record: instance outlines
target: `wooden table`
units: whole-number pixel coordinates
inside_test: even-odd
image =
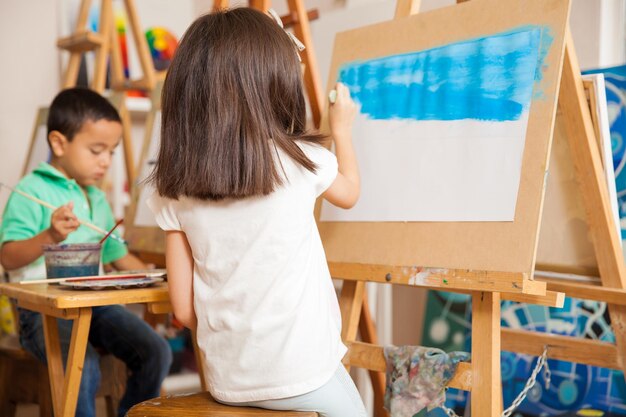
[[[0,284],[0,293],[16,300],[19,307],[42,313],[48,366],[55,417],[72,417],[75,413],[84,360],[87,346],[92,313],[92,307],[109,305],[143,303],[148,304],[149,311],[162,312],[169,310],[169,297],[166,283],[161,283],[149,288],[92,291],[84,290],[67,290],[57,285],[41,284],[26,285],[13,283],[9,284]],[[56,318],[74,320],[67,364],[64,372]]]

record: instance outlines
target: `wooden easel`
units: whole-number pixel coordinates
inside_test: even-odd
[[[124,4],[138,54],[143,74],[142,78],[135,80],[126,79],[123,72],[122,58],[113,15],[113,5],[112,0],[101,0],[99,27],[97,33],[86,29],[87,20],[92,0],[81,0],[75,31],[71,36],[57,40],[57,47],[69,51],[70,55],[63,82],[63,89],[75,86],[77,81],[81,58],[85,52],[94,51],[96,55],[93,76],[91,81],[90,88],[100,93],[104,92],[107,75],[107,65],[110,61],[110,77],[112,89],[116,91],[111,100],[116,106],[122,120],[124,156],[127,177],[129,184],[133,184],[136,176],[131,137],[131,126],[130,115],[125,103],[123,91],[129,89],[141,89],[149,92],[154,88],[157,77],[151,59],[148,45],[145,37],[142,32],[135,6],[134,0],[124,0]]]
[[[143,77],[137,80],[127,80],[124,76],[120,51],[113,14],[112,0],[102,0],[100,10],[99,32],[93,32],[86,29],[87,19],[92,0],[82,0],[80,7],[75,31],[71,36],[58,40],[57,46],[70,52],[70,56],[63,83],[63,88],[73,87],[76,83],[82,54],[89,51],[96,51],[96,60],[93,78],[91,84],[92,89],[101,93],[105,87],[108,57],[111,57],[111,80],[112,88],[116,90],[135,89],[152,90],[156,81],[156,77],[147,42],[141,28],[135,6],[134,0],[124,0],[124,4],[136,46],[142,71]]]
[[[560,82],[558,122],[565,128],[587,216],[587,221],[603,286],[584,284],[559,280],[545,280],[548,290],[545,296],[500,294],[500,279],[487,282],[493,292],[472,292],[473,314],[472,333],[481,335],[480,344],[472,336],[472,416],[499,416],[502,408],[500,389],[499,352],[500,348],[499,299],[531,298],[524,302],[548,305],[558,305],[563,292],[570,296],[610,303],[610,313],[617,344],[508,329],[501,329],[503,350],[536,355],[540,355],[545,346],[549,346],[548,357],[563,360],[622,370],[626,367],[625,353],[626,339],[626,275],[618,237],[613,220],[597,142],[573,46],[571,35],[568,30],[566,37],[564,62]],[[331,275],[357,281],[347,282],[341,301],[344,320],[344,337],[349,343],[356,337],[356,326],[369,329],[364,335],[373,334],[373,326],[365,311],[358,305],[364,294],[361,280],[405,283],[406,268],[390,265],[377,265],[331,262]],[[375,397],[375,415],[382,416],[386,413],[379,406],[384,390],[382,375],[373,375]],[[396,18],[416,13],[419,8],[419,1],[398,1]],[[467,271],[452,277],[464,276],[472,281],[454,283],[471,291],[471,283],[486,277]],[[442,289],[443,279],[450,280],[450,274],[445,274],[430,281],[425,287],[453,291],[449,285]],[[550,265],[539,265],[540,269],[551,270]]]
[[[612,329],[616,340],[615,344],[598,341],[508,329],[502,331],[504,350],[522,353],[534,354],[541,345],[548,344],[555,347],[549,350],[549,358],[626,371],[626,270],[620,244],[620,238],[615,226],[603,170],[603,164],[596,138],[596,133],[587,102],[577,59],[574,52],[571,34],[568,33],[559,96],[559,112],[557,116],[557,125],[567,138],[558,137],[554,140],[567,140],[577,180],[579,193],[585,210],[588,233],[591,239],[601,283],[583,283],[568,279],[538,278],[547,283],[547,289],[564,292],[567,296],[608,303]],[[550,258],[547,254],[545,259],[539,258],[537,269],[575,274],[594,273],[577,265],[567,267],[549,262]],[[539,264],[539,260],[549,263]]]
[[[352,229],[348,227],[322,226],[321,231],[325,240],[332,277],[346,279],[341,297],[342,316],[344,321],[343,333],[344,340],[350,344],[354,343],[359,317],[363,315],[361,304],[364,292],[364,281],[395,283],[458,292],[471,292],[473,313],[472,334],[472,384],[472,416],[499,416],[502,411],[501,386],[499,357],[500,351],[500,298],[547,305],[558,305],[562,303],[563,294],[545,290],[544,283],[532,280],[532,273],[512,273],[474,270],[421,268],[405,264],[387,264],[334,260],[349,257],[348,255],[335,256],[334,252],[342,252],[337,246],[348,242],[335,238],[340,234],[353,232],[361,225],[355,225]],[[581,113],[586,105],[585,95],[573,95],[571,90],[562,87],[559,100],[562,110],[568,112],[570,118],[582,119]],[[579,83],[582,89],[578,68],[573,69],[571,64],[572,50],[571,38],[567,35],[566,62],[562,70],[562,83]],[[398,1],[396,19],[415,13],[419,8],[419,1]],[[382,228],[376,229],[372,227],[369,232],[356,235],[353,240],[376,240]],[[382,378],[374,379],[375,390],[380,398],[383,392]],[[425,272],[426,279],[416,282],[413,278],[416,272]],[[580,123],[574,129],[579,129],[593,140],[593,129],[580,129]],[[403,237],[397,229],[391,228],[392,239]],[[545,343],[536,347],[531,353],[539,355]],[[543,198],[536,202],[539,220]],[[373,346],[364,349],[364,355],[374,354]],[[383,411],[376,406],[376,415],[384,415]],[[600,189],[603,183],[597,181],[595,189]],[[611,230],[615,236],[615,229],[603,228],[608,234]],[[591,150],[583,148],[580,152],[590,154]],[[539,222],[532,221],[538,232]],[[421,236],[432,236],[427,232]],[[534,266],[534,254],[531,260]],[[352,40],[360,35],[355,34]],[[334,235],[329,241],[329,235]],[[371,322],[366,324],[371,328]],[[550,355],[554,356],[551,348]],[[410,231],[416,232],[417,228]]]

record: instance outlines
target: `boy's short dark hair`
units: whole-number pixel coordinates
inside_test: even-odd
[[[71,141],[76,133],[79,132],[85,122],[103,120],[122,122],[116,108],[111,105],[109,101],[95,91],[85,88],[76,87],[63,90],[54,98],[50,106],[47,122],[47,129],[48,135],[53,131],[58,131]]]

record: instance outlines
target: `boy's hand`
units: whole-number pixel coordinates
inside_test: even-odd
[[[66,205],[57,208],[53,213],[51,217],[51,225],[48,231],[54,242],[59,243],[65,240],[69,234],[77,229],[80,224],[76,216],[73,212],[73,202],[71,202]]]
[[[331,103],[329,111],[329,121],[331,133],[335,141],[350,140],[352,125],[357,112],[357,106],[351,98],[348,88],[343,83],[337,83],[335,87],[336,93],[336,98],[334,103]]]

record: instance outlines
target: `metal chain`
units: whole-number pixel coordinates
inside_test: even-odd
[[[512,403],[511,406],[504,411],[501,416],[504,417],[509,417],[513,412],[526,398],[528,393],[535,385],[537,376],[543,367],[544,369],[544,377],[547,389],[550,385],[551,373],[548,366],[547,360],[548,346],[545,346],[542,354],[539,358],[524,388]],[[448,408],[443,404],[441,407],[448,417],[459,417],[452,409]]]

